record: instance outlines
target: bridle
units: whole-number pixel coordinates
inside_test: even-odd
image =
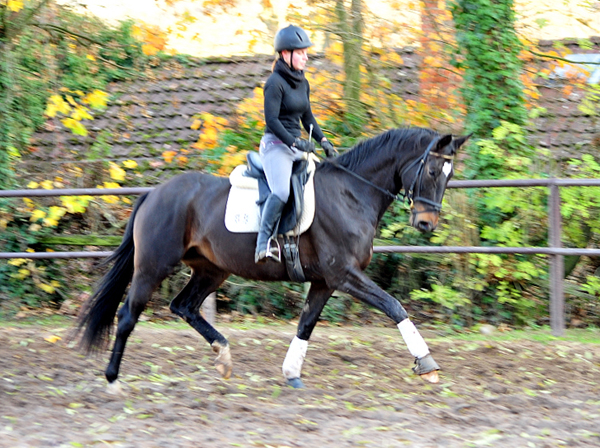
[[[440,138],[434,138],[430,143],[422,155],[416,159],[402,171],[401,176],[403,178],[405,173],[416,166],[417,166],[417,171],[409,188],[405,190],[404,197],[404,201],[408,201],[411,210],[413,215],[434,211],[439,213],[442,207],[442,203],[433,201],[429,199],[419,196],[414,197],[415,186],[420,187],[425,165],[428,157],[430,155],[448,160],[453,160],[453,156],[433,152],[432,149],[439,139]],[[416,211],[414,207],[414,202],[416,201],[430,205],[433,208],[420,211]]]
[[[332,165],[346,172],[395,200],[401,200],[409,203],[410,209],[413,215],[434,211],[440,213],[443,204],[418,196],[414,198],[414,189],[416,185],[420,186],[427,158],[430,155],[448,160],[453,160],[453,156],[441,154],[432,151],[433,146],[438,142],[439,138],[433,138],[422,155],[415,160],[401,172],[401,178],[409,170],[418,165],[417,172],[409,189],[404,189],[405,192],[395,195],[388,190],[380,187],[345,167],[332,162]],[[415,200],[429,205],[433,208],[421,211],[415,211],[414,204]]]

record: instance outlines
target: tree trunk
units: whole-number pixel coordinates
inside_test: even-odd
[[[360,70],[362,62],[363,28],[364,24],[362,10],[363,12],[363,0],[352,0],[349,11],[347,10],[343,0],[336,0],[335,11],[338,21],[335,31],[340,37],[343,43],[344,61],[344,69],[346,77],[344,85],[344,97],[347,107],[347,111],[354,115],[364,117],[364,108],[360,102],[361,80],[361,74]]]

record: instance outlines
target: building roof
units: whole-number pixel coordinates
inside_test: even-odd
[[[48,170],[47,164],[72,162],[80,164],[88,163],[92,159],[109,159],[160,160],[164,151],[188,146],[197,141],[199,132],[190,128],[194,115],[203,112],[225,117],[230,116],[240,101],[251,96],[255,87],[262,86],[270,73],[273,56],[259,56],[191,60],[185,63],[176,63],[155,71],[145,79],[111,84],[108,89],[112,99],[104,112],[95,114],[95,119],[88,124],[89,135],[85,137],[73,135],[61,125],[58,119],[49,120],[43,129],[36,133],[32,142],[33,152],[25,156],[21,166],[25,174]],[[558,158],[572,157],[596,149],[600,136],[597,117],[584,112],[579,107],[585,94],[580,90],[564,91],[568,80],[555,77],[539,84],[540,104],[548,110],[534,121],[534,138],[540,145],[550,148]],[[411,49],[404,49],[401,53],[404,65],[389,69],[386,76],[391,80],[392,91],[405,99],[418,99],[420,56]],[[564,53],[599,53],[600,39],[592,39],[593,46],[583,48],[575,41],[563,41]],[[320,70],[340,70],[322,56],[313,56],[310,64]],[[554,42],[545,41],[540,43],[540,52],[545,53],[556,51]],[[163,176],[158,172],[155,180],[145,174],[144,183],[161,182]]]

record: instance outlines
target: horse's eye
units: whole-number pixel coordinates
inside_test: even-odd
[[[435,170],[434,168],[430,168],[429,170],[429,174],[431,177],[435,177]]]

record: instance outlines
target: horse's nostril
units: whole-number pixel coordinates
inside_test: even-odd
[[[419,221],[418,224],[418,229],[423,232],[429,232],[432,230],[432,226],[430,222],[428,221]]]

